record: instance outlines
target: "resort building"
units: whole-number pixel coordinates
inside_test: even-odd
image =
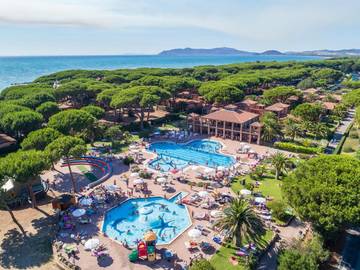
[[[332,102],[323,102],[322,104],[323,108],[327,111],[325,112],[328,113],[332,112],[335,108],[337,104]]]
[[[5,134],[1,134],[0,132],[0,153],[2,153],[6,151],[8,149],[14,146],[15,146],[16,142],[17,141],[13,138]]]
[[[187,120],[188,129],[193,132],[201,134],[206,134],[210,136],[215,136],[233,140],[244,141],[251,143],[253,142],[260,143],[262,125],[258,122],[259,118],[259,115],[251,112],[221,109],[202,116],[193,113],[188,115]]]
[[[256,101],[250,99],[246,99],[238,103],[237,104],[239,108],[239,109],[250,112],[258,114],[262,114],[264,112],[265,106],[266,105],[260,104]]]
[[[281,118],[286,117],[289,111],[289,109],[290,105],[282,103],[276,103],[274,104],[269,106],[265,108],[265,111],[270,112],[271,112],[275,113],[278,118]]]

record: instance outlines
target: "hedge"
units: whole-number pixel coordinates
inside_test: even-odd
[[[348,127],[337,146],[333,152],[333,154],[340,154],[342,150],[343,144],[344,146],[345,141],[349,135],[349,133],[353,126],[354,122],[352,122]]]
[[[273,146],[279,149],[297,153],[310,154],[318,154],[322,152],[323,152],[323,148],[317,147],[307,147],[288,142],[275,142]]]

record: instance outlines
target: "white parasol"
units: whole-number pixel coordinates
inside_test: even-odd
[[[223,166],[219,166],[218,165],[217,170],[222,171],[224,171],[226,168]]]
[[[92,204],[93,203],[93,199],[86,197],[83,198],[79,200],[79,204],[83,206],[88,206]]]
[[[134,172],[130,174],[130,177],[135,178],[139,177],[139,173],[135,172]]]
[[[210,212],[210,216],[214,218],[218,218],[223,216],[225,214],[221,211],[217,210],[213,210]]]
[[[210,196],[208,195],[210,194],[206,191],[201,191],[197,193],[199,194],[198,195],[203,198],[206,197]]]
[[[212,168],[207,167],[204,171],[204,173],[208,174],[213,173],[214,173],[215,170]]]
[[[87,210],[83,209],[80,208],[75,210],[72,212],[72,215],[75,217],[80,217],[84,215],[85,215],[86,211]]]
[[[144,180],[139,178],[137,179],[136,179],[132,182],[136,185],[145,183],[144,182]]]
[[[196,229],[191,229],[190,231],[189,229],[188,236],[192,238],[197,238],[201,237],[202,233],[200,230]]]
[[[113,192],[117,190],[118,188],[118,186],[116,185],[110,184],[112,185],[106,185],[105,187],[108,191]]]
[[[160,177],[159,179],[158,177],[156,181],[161,184],[162,183],[166,183],[167,181],[167,179],[163,177]]]
[[[99,239],[93,238],[88,240],[87,240],[84,245],[84,249],[87,250],[92,250],[98,247],[100,243]]]
[[[254,200],[256,203],[263,204],[266,202],[266,199],[262,197],[256,197]]]
[[[252,192],[250,190],[246,189],[242,189],[241,191],[240,189],[240,194],[246,196],[251,195]]]

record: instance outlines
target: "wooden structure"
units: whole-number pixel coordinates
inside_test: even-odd
[[[279,102],[271,105],[265,108],[265,111],[270,112],[271,112],[275,113],[278,118],[281,118],[286,117],[289,111],[289,109],[290,105],[282,103]]]
[[[236,140],[243,141],[260,143],[262,124],[258,123],[259,115],[251,112],[220,109],[203,116],[194,113],[188,115],[187,120],[188,129],[193,132],[201,134],[206,134],[210,136],[214,136]]]

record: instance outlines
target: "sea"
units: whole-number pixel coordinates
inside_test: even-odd
[[[175,56],[153,55],[113,55],[111,56],[39,56],[17,57],[0,57],[0,91],[13,84],[28,83],[41,76],[64,70],[75,69],[86,69],[90,70],[101,69],[109,69],[107,70],[126,68],[150,67],[165,68],[177,68],[192,67],[202,65],[218,65],[243,62],[266,61],[299,61],[319,59],[321,57],[311,56],[287,55],[264,55],[242,56]]]

